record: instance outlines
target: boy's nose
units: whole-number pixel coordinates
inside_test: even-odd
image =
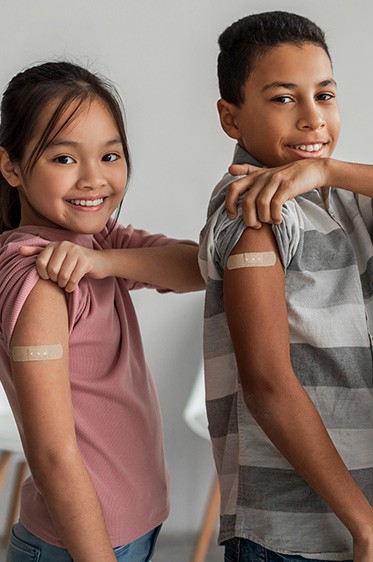
[[[325,126],[325,120],[322,114],[317,107],[308,107],[302,114],[299,118],[297,124],[298,128],[303,130],[305,129],[316,130]]]

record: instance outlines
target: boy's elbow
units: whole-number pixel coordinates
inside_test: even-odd
[[[255,419],[261,418],[264,414],[267,417],[272,415],[276,416],[279,407],[284,404],[292,393],[291,388],[300,387],[293,370],[286,370],[282,373],[277,369],[266,369],[262,370],[259,368],[254,370],[250,370],[250,373],[240,377],[242,386],[244,401],[247,407]]]

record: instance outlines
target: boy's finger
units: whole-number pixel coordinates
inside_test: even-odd
[[[240,196],[250,190],[252,185],[252,180],[245,176],[240,179],[235,181],[228,185],[226,197],[225,202],[225,208],[229,218],[233,219],[236,218],[237,214],[238,201]]]
[[[228,169],[229,173],[232,175],[248,175],[256,171],[261,170],[261,168],[252,165],[246,164],[232,164]]]

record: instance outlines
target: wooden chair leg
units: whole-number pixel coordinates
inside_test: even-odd
[[[219,514],[220,500],[220,495],[218,479],[215,478],[210,495],[208,503],[196,545],[195,545],[190,562],[204,562],[209,548]]]
[[[9,540],[10,535],[13,524],[16,522],[19,506],[21,488],[26,475],[27,463],[23,461],[18,463],[14,480],[13,492],[12,497],[10,503],[6,525],[5,533],[3,539],[4,545],[7,545]]]
[[[1,490],[4,484],[5,479],[7,472],[10,459],[11,455],[11,453],[6,451],[1,454],[0,469],[0,490]]]

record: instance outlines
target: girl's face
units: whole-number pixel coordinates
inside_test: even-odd
[[[51,142],[38,160],[30,173],[25,173],[22,166],[18,167],[20,182],[18,186],[21,204],[21,225],[34,225],[55,227],[85,234],[93,234],[102,231],[110,217],[123,199],[127,177],[127,166],[119,133],[113,118],[103,103],[97,99],[82,106],[69,124],[61,130]],[[25,152],[24,162],[26,162],[38,140],[30,142]],[[47,123],[55,107],[50,107],[43,117],[43,121]],[[61,117],[61,124],[73,109],[71,105]],[[39,130],[43,130],[43,122]]]

